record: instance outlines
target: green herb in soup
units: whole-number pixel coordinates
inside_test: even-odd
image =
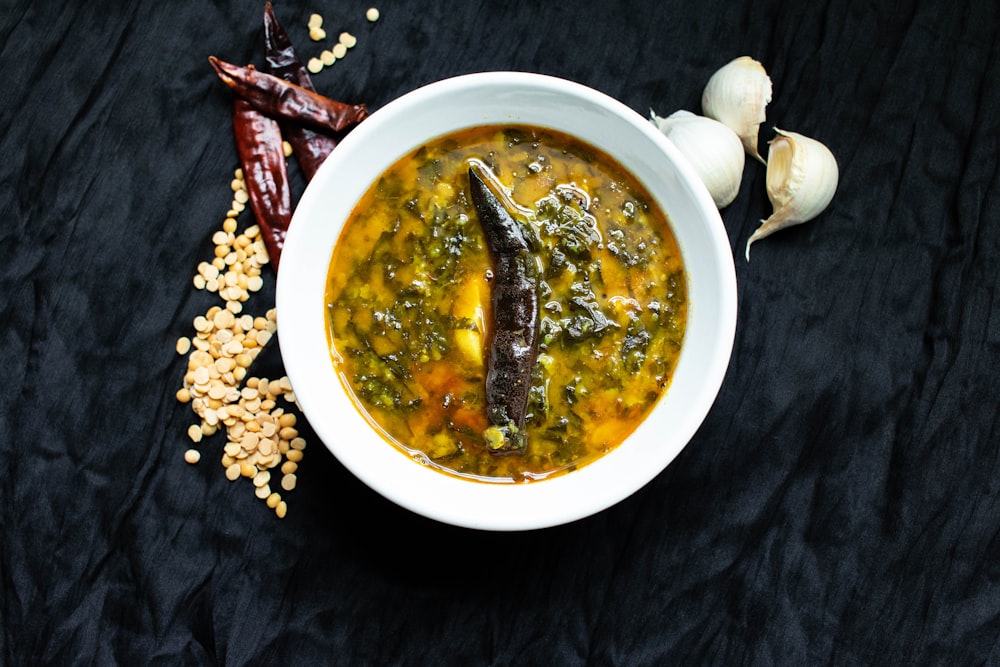
[[[578,468],[616,447],[635,429],[667,388],[681,348],[687,313],[686,280],[680,254],[665,217],[635,178],[606,154],[570,136],[542,128],[485,126],[446,135],[406,156],[385,172],[357,204],[339,239],[329,268],[327,294],[329,332],[333,361],[361,411],[387,439],[416,458],[445,472],[487,481],[531,481]],[[528,253],[537,310],[537,352],[532,355],[523,433],[515,448],[497,446],[497,429],[488,419],[486,379],[488,348],[496,323],[490,303],[497,272],[470,192],[469,167],[481,175],[519,229]]]

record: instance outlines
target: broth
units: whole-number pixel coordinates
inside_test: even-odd
[[[575,469],[614,449],[635,429],[668,387],[682,344],[687,314],[686,279],[680,253],[666,218],[637,180],[607,154],[564,133],[530,126],[482,126],[443,136],[405,156],[382,174],[355,207],[340,236],[330,264],[326,293],[328,332],[333,363],[359,409],[384,437],[414,458],[447,473],[489,482],[532,481]],[[469,194],[468,169],[475,163],[523,229],[538,268],[541,317],[538,360],[533,369],[526,424],[527,445],[523,453],[500,455],[488,451],[483,436],[489,426],[485,408],[486,346],[489,340],[491,259]]]

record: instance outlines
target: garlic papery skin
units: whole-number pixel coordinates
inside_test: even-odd
[[[819,215],[830,203],[838,186],[839,172],[837,161],[831,151],[821,142],[794,132],[788,132],[775,128],[776,137],[770,141],[766,175],[766,190],[774,211],[749,238],[746,247],[746,260],[749,261],[749,253],[751,244],[783,228],[807,222]]]
[[[730,128],[718,121],[680,109],[664,119],[651,112],[651,121],[674,145],[684,156],[709,191],[717,207],[721,209],[729,205],[738,194],[745,165],[745,153],[739,138]]]
[[[761,162],[765,162],[759,153],[758,144],[759,126],[766,120],[766,108],[772,97],[772,82],[762,64],[748,56],[741,56],[728,63],[711,76],[702,94],[702,110],[704,115],[722,122],[733,130],[740,138],[747,153]]]

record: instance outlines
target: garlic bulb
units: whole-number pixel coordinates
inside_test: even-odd
[[[704,115],[722,122],[733,130],[740,138],[748,154],[763,163],[758,147],[758,133],[760,124],[766,119],[765,110],[772,97],[772,83],[762,64],[748,56],[742,56],[725,65],[711,76],[702,95],[702,106]]]
[[[729,205],[735,198],[739,191],[745,163],[744,149],[738,137],[730,128],[718,121],[680,109],[666,118],[659,117],[651,111],[651,121],[678,149],[687,159],[709,191],[717,207],[721,209]]]
[[[794,132],[787,132],[774,128],[777,135],[770,143],[766,175],[766,191],[774,209],[771,216],[761,224],[748,240],[746,247],[746,258],[749,262],[749,250],[752,243],[786,227],[806,222],[818,216],[830,203],[838,185],[839,173],[837,161],[831,151],[821,142]]]

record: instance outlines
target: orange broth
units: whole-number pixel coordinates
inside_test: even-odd
[[[666,218],[640,183],[609,155],[564,133],[530,126],[482,126],[440,137],[399,160],[380,176],[355,207],[340,236],[329,268],[326,295],[328,331],[333,363],[360,411],[387,440],[419,461],[447,473],[483,481],[508,482],[537,480],[578,468],[612,450],[636,428],[668,387],[680,351],[687,317],[686,279],[680,253]],[[489,336],[491,260],[468,190],[469,164],[476,164],[524,230],[538,265],[541,330],[526,423],[527,445],[523,453],[497,454],[486,450],[485,374]]]

